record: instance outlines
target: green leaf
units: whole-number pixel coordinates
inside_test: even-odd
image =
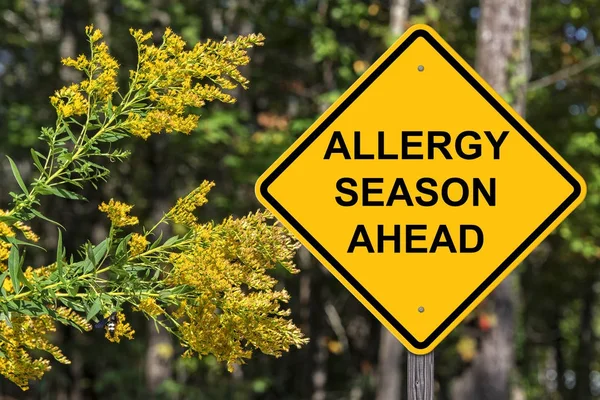
[[[57,252],[56,261],[59,278],[62,283],[66,285],[67,283],[64,275],[63,262],[63,252],[62,237],[62,233],[60,229],[58,229],[58,235]]]
[[[79,312],[83,312],[85,310],[84,309],[80,303],[76,302],[64,297],[60,297],[62,298],[59,298],[59,301],[68,307],[73,309],[74,310]]]
[[[42,247],[35,244],[23,241],[18,239],[14,237],[4,237],[3,239],[10,243],[14,245],[21,245],[34,247],[40,249],[44,251],[48,251],[46,249]]]
[[[91,249],[88,246],[87,256],[83,263],[83,267],[84,273],[88,273],[92,271],[95,266],[96,268],[97,260],[101,260],[107,252],[108,244],[108,237],[99,244]]]
[[[152,278],[153,281],[157,281],[160,278],[161,272],[159,269],[157,269],[154,274]]]
[[[39,157],[41,154],[36,151],[32,148],[31,151],[31,153],[34,164],[40,173],[45,174],[45,171],[40,161]]]
[[[97,315],[101,308],[102,302],[101,304],[101,300],[98,296],[88,311],[86,316],[86,320],[89,321],[95,316]]]
[[[37,301],[18,301],[17,303],[19,308],[19,312],[31,316],[38,316],[42,315],[47,314],[47,308],[41,303]]]
[[[52,194],[59,197],[72,200],[87,200],[85,197],[79,194],[70,191],[65,189],[61,189],[54,187],[45,187],[41,193],[46,194]]]
[[[1,274],[0,275],[0,287],[1,287],[9,273],[9,271],[8,270]],[[3,288],[2,287],[2,291],[3,297],[7,298],[6,297],[6,294]]]
[[[0,216],[0,222],[4,222],[11,225],[15,222],[19,220],[18,218],[10,216],[2,215],[4,216]]]
[[[111,118],[113,116],[112,103],[112,99],[110,96],[107,101],[106,108],[107,113],[106,114],[108,118]]]
[[[86,246],[87,260],[88,258],[90,262],[91,260],[92,265],[96,266],[97,264],[97,260],[93,251],[94,247],[90,244],[91,245]]]
[[[30,209],[31,213],[40,218],[56,225],[61,227],[61,228],[65,229],[64,226],[63,226],[59,223],[50,219],[42,214],[38,211],[34,209]]]
[[[13,245],[10,251],[8,261],[8,269],[11,279],[14,290],[17,295],[20,292],[19,271],[21,267],[18,249],[17,246]]]
[[[77,139],[73,133],[70,129],[68,124],[65,123],[63,126],[65,129],[65,130],[69,136],[73,143],[77,143]]]
[[[80,285],[75,285],[67,288],[68,293],[72,296],[75,297],[79,292]]]
[[[12,171],[13,174],[17,182],[22,190],[25,194],[29,195],[29,193],[25,184],[23,181],[21,176],[16,165],[12,159],[7,155],[6,156],[9,161]]]
[[[129,234],[121,240],[118,245],[115,254],[116,258],[118,259],[122,256],[127,252],[127,244],[132,235],[133,234]]]
[[[179,239],[179,235],[178,237],[177,235],[170,238],[164,242],[163,246],[169,246],[174,243]]]
[[[161,231],[158,238],[153,242],[149,248],[150,250],[156,248],[160,243],[162,239],[163,233],[162,231]]]
[[[10,316],[8,312],[2,312],[0,315],[0,321],[5,321],[6,325],[10,328],[12,328],[12,324],[10,320]],[[6,341],[8,341],[4,336],[0,335],[0,339]]]
[[[124,138],[128,136],[127,135],[117,132],[108,132],[104,134],[98,140],[98,142],[112,143]]]

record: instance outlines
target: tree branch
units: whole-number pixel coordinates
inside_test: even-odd
[[[584,71],[585,70],[594,66],[600,63],[600,54],[589,57],[585,60],[556,72],[552,74],[531,82],[529,84],[528,91],[538,90],[569,78]]]

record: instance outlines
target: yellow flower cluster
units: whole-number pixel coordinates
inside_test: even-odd
[[[193,231],[196,243],[182,252],[171,254],[172,268],[166,280],[167,284],[174,286],[183,285],[194,288],[199,295],[196,299],[181,302],[174,316],[184,319],[179,328],[183,344],[189,347],[188,354],[195,352],[201,355],[213,354],[220,360],[226,360],[230,368],[250,356],[253,349],[258,349],[267,354],[278,355],[292,345],[299,346],[306,342],[298,328],[286,318],[290,311],[280,309],[280,305],[290,297],[285,290],[275,290],[276,280],[266,273],[280,263],[292,273],[298,272],[292,261],[298,245],[281,226],[266,224],[270,215],[258,212],[239,219],[229,218],[219,225],[209,224],[194,226]]]
[[[185,114],[188,107],[200,108],[207,102],[218,100],[227,103],[232,103],[236,99],[222,91],[237,87],[236,82],[246,87],[249,81],[242,76],[237,67],[248,64],[249,60],[246,49],[263,44],[263,35],[251,35],[238,37],[235,41],[224,40],[220,42],[209,41],[195,46],[190,50],[185,50],[186,43],[168,27],[163,37],[163,43],[160,47],[145,43],[152,37],[152,33],[145,33],[140,30],[129,30],[138,45],[139,57],[139,65],[137,71],[130,71],[130,78],[134,89],[147,92],[146,100],[154,103],[146,115],[130,112],[126,123],[131,134],[147,139],[152,133],[173,132],[189,133],[196,127],[199,116]],[[201,83],[206,79],[211,83]]]
[[[69,86],[61,88],[60,90],[56,91],[54,95],[50,97],[51,103],[57,111],[57,114],[63,118],[67,118],[72,116],[83,115],[87,113],[89,105],[88,101],[80,91],[81,88],[79,84],[73,84]]]
[[[9,258],[10,250],[12,245],[8,242],[1,239],[1,238],[14,237],[16,236],[15,228],[21,232],[27,240],[34,242],[38,242],[39,238],[31,229],[31,228],[20,221],[15,222],[12,226],[4,222],[0,221],[0,272],[4,272],[7,268],[6,262]],[[6,211],[0,209],[0,216],[7,215]]]
[[[183,225],[189,228],[198,227],[198,221],[194,213],[197,208],[207,203],[207,194],[215,185],[213,182],[203,181],[201,185],[184,197],[178,199],[175,206],[171,209],[167,215],[176,223]]]
[[[28,266],[24,272],[24,276],[29,280],[33,279],[38,280],[41,278],[45,278],[49,277],[51,273],[55,270],[57,264],[52,264],[49,266],[44,266],[33,269],[35,268]]]
[[[168,133],[175,131],[186,133],[190,133],[197,125],[199,117],[195,115],[180,116],[172,114],[164,110],[153,109],[147,113],[144,118],[138,114],[132,112],[128,114],[127,125],[132,134],[141,138],[146,139],[153,133],[159,133],[163,130]]]
[[[34,269],[29,265],[24,272],[25,277],[29,280],[38,280],[41,278],[45,278],[49,277],[52,272],[56,269],[56,264],[52,264],[48,266],[44,266]],[[11,293],[15,291],[12,282],[11,277],[7,276],[2,283],[2,287],[4,288],[7,293]],[[5,264],[0,264],[0,271],[3,270],[5,271],[7,267]]]
[[[32,317],[20,314],[13,314],[10,319],[10,323],[7,323],[6,319],[0,320],[0,374],[11,380],[24,390],[28,390],[28,379],[39,379],[50,369],[49,360],[41,358],[33,359],[27,350],[41,350],[49,353],[59,362],[66,364],[70,363],[58,347],[50,343],[45,337],[46,333],[54,332],[56,329],[50,316]]]
[[[106,331],[105,336],[109,341],[113,342],[120,343],[121,338],[124,337],[130,340],[132,339],[135,332],[132,328],[129,323],[125,322],[125,315],[121,312],[117,312],[117,323],[115,327],[114,335],[111,335],[108,330],[108,326],[106,326]],[[107,318],[109,314],[105,315]]]
[[[91,45],[91,60],[84,55],[80,55],[77,59],[67,58],[62,60],[63,64],[85,72],[89,79],[81,83],[79,88],[85,92],[90,99],[94,95],[102,102],[107,102],[118,89],[117,82],[117,77],[119,69],[119,63],[109,53],[107,44],[103,42],[97,43],[103,36],[100,30],[94,28],[92,25],[86,27],[86,33]]]
[[[65,321],[71,322],[76,325],[80,328],[85,331],[92,331],[92,325],[83,317],[78,314],[73,310],[69,308],[65,307],[48,307],[54,310],[58,319],[62,319],[61,323],[65,323]]]
[[[26,239],[31,241],[34,242],[38,242],[39,240],[39,236],[34,233],[29,226],[25,225],[21,221],[17,221],[13,226],[22,232],[22,233]]]
[[[163,308],[159,306],[154,298],[149,297],[140,301],[136,309],[145,313],[151,317],[155,317],[159,315],[164,314]]]
[[[15,233],[13,229],[8,224],[4,222],[0,222],[0,236],[5,237],[14,237],[15,235]]]
[[[10,251],[12,245],[10,243],[0,240],[0,272],[4,272],[7,268],[7,261],[9,257]],[[14,237],[15,233],[8,224],[4,223],[5,222],[0,222],[0,237]]]
[[[101,31],[98,29],[94,29],[94,25],[89,25],[85,27],[85,31],[86,35],[90,38],[92,42],[95,42],[101,39],[102,39],[103,35]]]
[[[108,217],[112,224],[116,227],[122,227],[130,225],[135,225],[139,222],[137,217],[128,215],[133,207],[132,205],[128,205],[119,201],[115,201],[114,199],[110,199],[109,203],[102,202],[99,208],[100,211],[106,213]]]
[[[133,233],[128,243],[129,249],[131,256],[136,256],[144,252],[149,243],[143,235],[137,233]]]
[[[14,292],[14,289],[11,278],[8,276],[7,276],[2,284],[2,288],[8,293],[10,293]]]

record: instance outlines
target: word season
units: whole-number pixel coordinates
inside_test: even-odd
[[[340,195],[335,197],[336,203],[344,208],[358,205],[365,207],[388,207],[396,205],[431,207],[441,202],[450,207],[459,207],[466,204],[474,206],[496,206],[496,178],[491,178],[486,182],[479,178],[471,178],[469,182],[459,177],[450,177],[441,182],[431,177],[418,178],[411,191],[402,177],[395,178],[392,188],[384,193],[383,187],[384,178],[364,177],[358,180],[351,177],[340,177],[336,183],[336,188]],[[401,145],[397,152],[390,152],[386,145],[386,134],[380,130],[376,137],[377,152],[366,153],[361,145],[361,131],[355,131],[352,141],[347,142],[340,131],[334,131],[324,155],[325,161],[339,156],[346,160],[413,160],[434,159],[440,156],[447,160],[454,159],[449,147],[459,159],[472,160],[482,157],[487,153],[495,160],[500,159],[500,150],[510,131],[503,131],[496,137],[491,131],[484,131],[483,135],[473,131],[464,131],[452,137],[447,131],[400,131]],[[434,253],[441,249],[454,253],[474,253],[480,251],[484,244],[484,232],[478,225],[462,224],[456,227],[452,227],[442,224],[435,227],[424,224],[394,224],[391,231],[383,225],[371,226],[370,230],[363,224],[358,224],[353,234],[347,252],[352,253],[362,248],[369,253],[384,253],[386,242],[393,246],[394,253]],[[370,134],[369,139],[376,138]]]

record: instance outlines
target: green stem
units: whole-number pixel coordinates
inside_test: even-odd
[[[64,283],[60,282],[57,282],[52,284],[45,286],[38,291],[36,290],[28,290],[8,297],[4,300],[7,302],[24,298],[33,294],[53,289],[60,287]],[[147,256],[154,253],[165,250],[166,249],[176,247],[172,245],[167,246],[161,245],[130,258],[126,261],[129,263],[132,262],[141,257]],[[112,266],[108,266],[89,273],[84,274],[76,277],[74,281],[80,281],[102,273],[110,270]],[[177,245],[181,245],[180,244],[189,241],[187,241],[177,243]]]

